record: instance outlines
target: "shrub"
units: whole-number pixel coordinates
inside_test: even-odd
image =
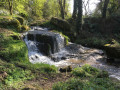
[[[78,67],[73,70],[72,73],[74,76],[83,77],[100,77],[105,78],[103,77],[108,77],[108,73],[104,71],[102,71],[91,66],[86,64],[87,65],[81,66],[83,67]]]
[[[82,39],[78,38],[76,41],[76,43],[81,44],[87,46],[92,47],[96,48],[94,47],[99,48],[103,48],[105,44],[109,42],[110,41],[106,39],[102,39],[97,37],[89,37]]]
[[[22,13],[18,14],[22,17],[27,19],[28,17],[28,15],[24,13]]]

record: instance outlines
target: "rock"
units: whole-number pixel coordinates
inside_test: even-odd
[[[43,52],[41,53],[47,56],[50,56],[51,54],[51,46],[47,43],[39,43],[37,46],[40,52]]]
[[[28,34],[27,37],[28,40],[34,41],[34,35],[32,34]]]
[[[15,40],[20,40],[20,36],[16,35],[9,35]]]
[[[61,57],[61,60],[63,60],[67,59],[67,57]]]
[[[57,17],[52,17],[50,22],[60,28],[66,31],[70,31],[71,30],[71,26],[70,25],[67,21],[61,19],[55,18]]]
[[[115,61],[115,59],[113,58],[108,58],[106,59],[107,63],[114,63]]]
[[[72,67],[71,66],[67,66],[67,67],[60,68],[59,71],[62,72],[71,72],[72,71]]]
[[[21,32],[26,31],[30,29],[29,26],[25,25],[23,25],[19,28],[21,28]]]
[[[1,72],[0,75],[0,80],[2,80],[8,76],[9,75],[5,72]]]
[[[120,46],[118,42],[114,41],[113,42],[112,40],[113,44],[107,44],[105,45],[105,49],[106,53],[109,58],[113,58],[120,59]]]
[[[38,45],[37,45],[40,50],[45,52],[45,55],[47,53],[48,55],[48,52],[51,52],[52,54],[57,52],[62,48],[64,47],[64,42],[65,44],[64,40],[64,36],[63,38],[60,34],[52,32],[49,32],[41,30],[37,31],[39,30],[34,30],[36,31],[29,31],[28,34],[28,40],[34,40],[40,43],[41,43],[41,45],[44,44],[44,45],[40,47],[40,45]],[[44,51],[42,47],[46,48],[45,49]],[[49,50],[51,51],[48,51]]]

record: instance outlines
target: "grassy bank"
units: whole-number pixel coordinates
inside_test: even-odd
[[[88,65],[86,65],[80,68],[81,67],[78,67],[72,70],[72,72],[65,74],[67,73],[60,73],[57,67],[46,64],[41,64],[43,63],[37,64],[32,64],[29,62],[27,46],[26,45],[22,39],[21,36],[20,32],[13,23],[12,25],[7,25],[7,27],[5,27],[1,26],[0,29],[0,89],[5,90],[7,90],[12,89],[10,90],[16,89],[20,89],[18,90],[25,89],[33,89],[37,90],[42,89],[64,90],[68,90],[73,89],[73,90],[78,89],[91,89],[95,90],[98,89],[102,89],[109,90],[107,89],[117,90],[119,87],[118,83],[111,82],[107,72],[99,70]],[[68,40],[68,37],[65,38]]]
[[[6,26],[6,27],[2,24],[1,24],[0,31],[0,89],[6,89],[4,90],[13,89],[18,89],[23,85],[25,81],[31,80],[35,78],[40,74],[50,74],[55,73],[57,72],[57,68],[54,66],[53,66],[46,64],[32,64],[29,62],[28,55],[28,50],[26,45],[24,41],[22,40],[21,35],[19,32],[22,32],[17,29],[19,28],[16,28],[16,25],[12,24]],[[4,23],[3,22],[4,20],[2,20],[0,23]],[[6,24],[8,23],[10,22],[6,22]],[[4,18],[0,18],[2,19]]]

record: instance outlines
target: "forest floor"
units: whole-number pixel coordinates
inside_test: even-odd
[[[29,89],[42,90],[52,90],[53,83],[54,84],[58,82],[64,82],[73,77],[71,74],[72,73],[59,73],[57,74],[51,74],[53,75],[45,74],[39,74],[38,77],[35,78],[35,79],[28,81],[24,82],[23,88],[24,86],[25,88],[23,89],[31,88]]]

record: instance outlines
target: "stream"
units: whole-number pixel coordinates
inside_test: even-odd
[[[28,48],[29,61],[34,64],[37,63],[43,63],[47,64],[54,65],[57,67],[62,67],[70,65],[74,68],[79,66],[80,67],[85,64],[89,64],[95,67],[109,72],[110,77],[115,79],[120,80],[120,67],[117,67],[109,65],[106,62],[106,56],[102,50],[89,48],[85,47],[84,46],[69,42],[69,45],[66,45],[64,37],[58,33],[53,32],[47,28],[37,27],[39,26],[35,26],[30,28],[32,29],[31,30],[23,34],[24,38],[24,40]]]

